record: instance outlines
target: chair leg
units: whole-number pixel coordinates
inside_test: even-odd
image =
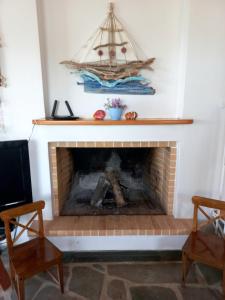
[[[186,277],[189,271],[191,264],[192,264],[192,260],[190,260],[185,252],[183,250],[182,255],[182,282],[184,286],[185,284]]]
[[[17,281],[18,297],[19,300],[23,300],[25,299],[24,296],[24,279],[19,277],[18,276]]]
[[[63,267],[61,262],[59,262],[57,268],[58,266],[58,276],[60,285],[61,293],[64,293],[64,286],[63,271]]]
[[[2,287],[3,290],[7,290],[11,285],[11,281],[7,271],[6,270],[2,262],[1,257],[0,258],[0,283]]]
[[[17,292],[17,285],[15,277],[15,272],[13,266],[11,262],[9,262],[10,270],[11,283],[14,288],[16,289],[16,294]]]
[[[222,285],[224,296],[225,294],[225,268],[223,271]]]

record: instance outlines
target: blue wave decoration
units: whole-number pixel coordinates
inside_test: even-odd
[[[89,80],[97,81],[101,86],[112,88],[119,84],[123,84],[128,82],[131,81],[142,81],[146,83],[148,83],[144,77],[140,76],[131,76],[126,78],[115,80],[108,80],[108,81],[100,79],[98,76],[90,72],[86,71],[80,71],[79,73],[82,78],[84,79],[88,77]]]
[[[80,75],[83,80],[84,90],[85,92],[92,93],[96,93],[117,94],[121,94],[144,95],[154,95],[155,93],[155,89],[153,89],[150,85],[149,87],[149,83],[144,77],[140,76],[131,76],[123,79],[106,81],[101,79],[93,73],[85,71],[79,71]],[[83,83],[79,83],[77,84],[81,84]]]

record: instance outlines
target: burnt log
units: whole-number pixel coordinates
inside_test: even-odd
[[[103,199],[104,201],[107,192],[111,184],[110,183],[108,179],[104,176],[100,176],[95,190],[91,198],[91,202],[90,200],[91,205],[97,207],[101,207],[102,205]]]
[[[122,207],[126,205],[127,204],[124,198],[119,181],[117,172],[114,170],[110,171],[107,171],[106,173],[106,177],[110,182],[112,186],[114,197],[115,195],[115,199],[117,207]]]

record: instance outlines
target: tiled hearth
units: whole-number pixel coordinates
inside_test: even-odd
[[[69,217],[71,216],[56,217],[52,220],[44,221],[45,229],[45,233],[49,236],[130,236],[137,235],[141,236],[156,235],[185,235],[190,233],[192,224],[192,219],[176,219],[172,216],[161,215],[157,216],[124,216],[122,215],[118,216],[112,215],[114,216],[89,216]],[[37,223],[35,220],[32,226],[37,229]]]
[[[183,235],[188,233],[191,229],[191,219],[175,219],[173,216],[173,208],[176,174],[177,145],[175,141],[170,141],[128,142],[124,141],[118,142],[86,142],[53,142],[49,143],[50,168],[51,168],[53,212],[53,220],[45,221],[45,228],[47,235],[54,236],[105,236],[128,235]],[[151,163],[149,169],[148,175],[155,192],[165,211],[164,215],[112,215],[74,216],[61,216],[60,211],[71,187],[71,176],[74,167],[70,150],[74,148],[133,148],[148,148],[151,152]],[[36,226],[35,221],[33,226]]]

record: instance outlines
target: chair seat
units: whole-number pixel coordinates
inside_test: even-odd
[[[11,258],[11,261],[15,271],[18,275],[24,277],[22,278],[27,278],[39,272],[41,272],[47,269],[51,266],[56,264],[62,258],[62,254],[58,248],[53,245],[50,241],[45,238],[38,237],[24,243],[20,245],[15,246],[13,249],[13,254]]]
[[[214,267],[221,269],[223,269],[224,265],[225,257],[225,244],[224,239],[219,237],[214,234],[211,234],[205,233],[201,231],[197,231],[191,233],[185,243],[182,250],[187,254],[190,259],[207,264]]]

